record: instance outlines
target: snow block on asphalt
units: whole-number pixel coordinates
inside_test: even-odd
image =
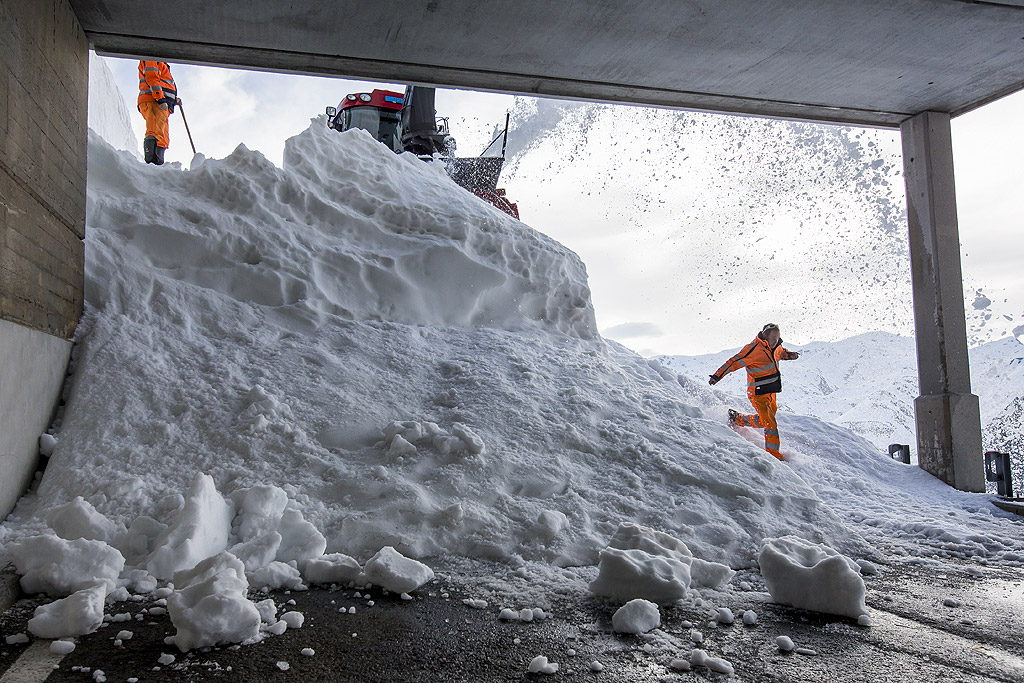
[[[613,628],[615,632],[638,634],[645,633],[661,625],[660,611],[657,605],[644,599],[635,599],[626,603],[613,614],[612,621]]]
[[[763,578],[774,602],[812,611],[834,614],[856,618],[866,613],[864,580],[855,561],[822,544],[814,544],[794,536],[768,538],[763,541],[758,560]]]
[[[113,590],[125,563],[122,553],[102,541],[82,539],[69,541],[50,535],[40,535],[25,538],[10,544],[7,548],[12,562],[21,577],[21,587],[27,593],[45,593],[55,596],[65,596],[98,583],[104,584],[106,590]]]
[[[201,647],[232,643],[242,643],[253,640],[258,636],[261,619],[259,610],[247,597],[248,584],[242,562],[229,553],[223,552],[201,562],[191,570],[177,572],[174,576],[174,585],[179,588],[167,599],[167,607],[172,623],[177,630],[172,642],[182,651]]]
[[[104,605],[108,587],[101,583],[74,593],[69,596],[36,608],[34,615],[28,622],[28,630],[37,637],[56,639],[79,636],[96,631],[103,624]]]
[[[390,546],[385,546],[366,563],[364,571],[367,580],[388,590],[397,593],[407,593],[415,590],[433,579],[434,573],[428,566],[413,559],[407,558]]]
[[[343,583],[354,581],[358,578],[361,572],[361,568],[357,560],[347,555],[339,553],[332,553],[307,561],[304,573],[306,581],[312,584],[320,584]]]
[[[735,573],[727,566],[695,559],[685,543],[667,534],[630,522],[622,522],[606,548],[599,553],[599,575],[590,585],[590,590],[595,594],[617,599],[642,598],[660,603],[666,603],[683,598],[692,583],[717,588],[725,584]]]

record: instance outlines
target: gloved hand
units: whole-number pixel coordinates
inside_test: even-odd
[[[715,385],[722,378],[717,375],[713,374],[709,376],[709,385]]]

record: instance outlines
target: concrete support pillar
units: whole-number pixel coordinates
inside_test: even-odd
[[[958,490],[984,492],[984,471],[978,396],[971,393],[955,193],[950,117],[946,113],[924,112],[902,122],[901,127],[906,188],[920,395],[915,402],[919,464],[922,468]]]

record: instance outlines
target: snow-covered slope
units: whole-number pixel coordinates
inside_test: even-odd
[[[815,342],[802,347],[786,345],[801,352],[800,360],[783,364],[784,390],[780,397],[780,411],[812,416],[846,427],[871,442],[879,452],[885,452],[890,443],[908,443],[916,459],[914,399],[919,394],[914,339],[883,332],[871,332],[833,343]],[[1015,458],[1015,478],[1024,481],[1024,421],[1020,407],[1024,394],[1024,345],[1014,337],[1006,337],[969,350],[973,390],[979,397],[982,416],[984,448],[1010,452]],[[666,356],[657,359],[682,375],[700,379],[715,371],[736,349],[700,356]],[[717,387],[731,396],[735,405],[745,406],[745,374],[737,373],[738,379],[729,378]]]
[[[88,110],[88,127],[118,150],[130,151],[135,157],[139,156],[140,144],[132,129],[129,118],[131,114],[108,66],[105,60],[90,51],[89,56],[89,87]]]

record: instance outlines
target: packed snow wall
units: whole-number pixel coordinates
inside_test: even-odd
[[[279,485],[326,536],[329,550],[365,557],[387,544],[418,557],[451,553],[507,561],[533,559],[565,564],[593,563],[621,521],[633,521],[673,533],[704,559],[739,565],[752,563],[763,537],[796,534],[859,554],[868,550],[792,471],[686,401],[686,380],[598,336],[584,268],[574,253],[453,185],[440,167],[389,151],[358,129],[338,135],[318,121],[287,143],[284,170],[242,146],[224,160],[195,159],[191,169],[147,166],[93,136],[90,144],[86,314],[79,332],[74,375],[51,459],[35,498],[24,501],[4,533],[11,537],[40,524],[45,512],[80,496],[126,526],[141,513],[169,523],[197,472],[209,473],[224,493],[259,484]]]

